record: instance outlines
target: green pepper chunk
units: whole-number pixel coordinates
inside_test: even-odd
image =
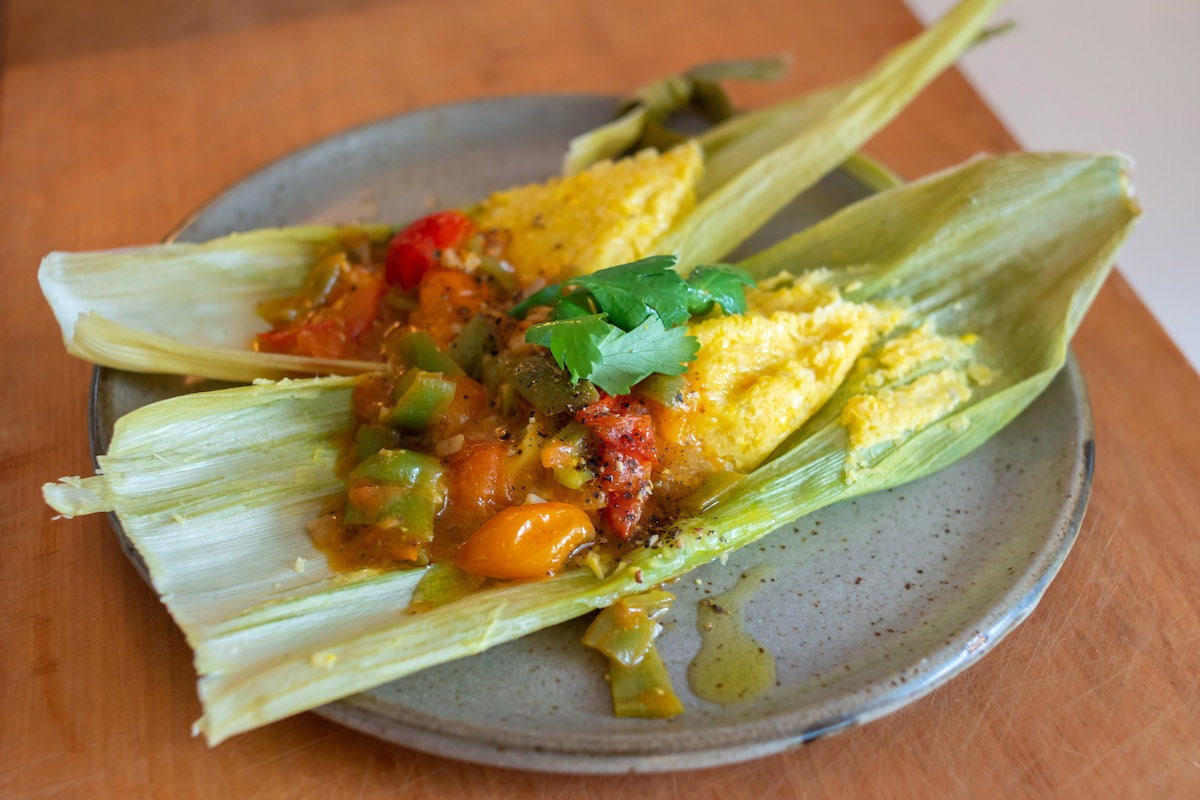
[[[573,384],[568,373],[558,367],[550,357],[538,355],[524,358],[509,367],[507,377],[518,393],[544,415],[551,416],[561,413],[578,411],[598,401],[601,397],[594,385],[583,379]]]
[[[570,489],[578,490],[597,476],[586,465],[584,458],[585,440],[589,428],[579,422],[571,422],[556,434],[543,446],[543,450],[550,448],[558,452],[567,451],[569,459],[559,459],[559,461],[570,460],[569,464],[559,464],[552,467],[552,474],[556,481]]]
[[[480,253],[479,271],[491,277],[503,289],[508,292],[512,292],[515,288],[514,269],[506,263],[486,254]]]
[[[364,460],[351,471],[348,481],[348,499],[344,516],[345,525],[368,524],[401,529],[411,540],[424,543],[432,540],[434,519],[445,499],[442,464],[436,458],[402,449],[380,451]]]
[[[312,268],[301,289],[296,295],[264,301],[258,305],[257,312],[260,317],[273,324],[296,322],[301,316],[325,303],[341,274],[349,265],[346,253],[338,251],[320,258]]]
[[[621,717],[668,718],[683,712],[683,705],[673,690],[669,675],[653,644],[662,627],[655,621],[665,614],[674,598],[670,593],[660,590],[652,590],[641,594],[622,598],[600,612],[585,633],[583,643],[600,651],[608,658],[610,686],[615,715]]]
[[[453,399],[457,384],[438,375],[419,369],[410,369],[403,374],[393,389],[392,396],[395,404],[385,414],[385,422],[393,427],[410,432],[421,432],[426,430],[434,420],[443,414]]]
[[[393,449],[399,446],[401,442],[401,433],[394,428],[384,425],[361,425],[356,432],[355,441],[355,450],[357,458],[361,461],[366,459],[383,449]]]
[[[683,704],[674,691],[669,675],[656,649],[652,644],[645,656],[635,665],[627,667],[615,661],[610,661],[609,668],[610,687],[615,717],[652,718],[671,718],[684,712]]]
[[[394,484],[410,488],[432,497],[440,493],[439,484],[442,476],[443,468],[440,461],[435,457],[404,449],[392,449],[380,451],[365,459],[352,470],[348,481],[353,484],[378,483]]]
[[[449,377],[460,377],[465,373],[457,362],[437,345],[426,331],[410,331],[388,342],[386,346],[389,352],[399,357],[406,365],[424,370],[428,372],[441,373]]]
[[[492,336],[492,325],[484,315],[476,315],[467,324],[451,344],[449,348],[449,355],[466,374],[477,381],[480,377],[483,359]]]
[[[638,383],[635,388],[636,392],[644,397],[655,401],[665,406],[672,407],[681,405],[684,401],[684,395],[688,386],[687,378],[683,375],[676,375],[654,374]]]
[[[585,633],[583,640],[584,645],[597,649],[614,661],[626,666],[635,666],[650,649],[660,628],[656,620],[666,613],[674,599],[673,594],[660,590],[653,590],[641,594],[619,599],[599,613]]]

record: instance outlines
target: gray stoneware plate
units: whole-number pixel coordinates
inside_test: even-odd
[[[612,715],[602,656],[579,645],[586,618],[551,628],[470,658],[436,667],[316,710],[331,719],[401,745],[467,761],[544,771],[608,773],[709,767],[771,754],[870,721],[919,698],[976,661],[1031,612],[1061,565],[1078,531],[1090,485],[1093,447],[1090,415],[1082,377],[1073,359],[1040,399],[998,435],[965,460],[922,481],[823,510],[671,585],[677,599],[659,648],[687,711],[673,720],[618,719]],[[583,94],[499,98],[426,110],[359,127],[293,153],[231,187],[178,228],[177,239],[196,242],[237,230],[313,221],[404,220],[438,207],[464,207],[495,190],[555,174],[568,138],[609,118],[614,99]],[[775,658],[778,683],[764,695],[725,708],[700,699],[688,689],[687,668],[700,646],[696,604],[739,583],[754,594],[741,611],[742,626]],[[99,369],[94,380],[91,413],[94,452],[105,452],[116,417],[150,401],[217,384]],[[745,247],[751,253],[865,195],[866,190],[838,172],[801,198]],[[142,565],[112,518],[127,553]]]

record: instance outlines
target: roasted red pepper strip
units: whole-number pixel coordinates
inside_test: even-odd
[[[395,235],[389,246],[386,262],[386,277],[389,284],[398,284],[405,290],[413,288],[427,271],[438,263],[441,251],[459,247],[475,229],[469,218],[457,211],[442,211],[417,220]]]
[[[652,494],[651,468],[657,459],[652,417],[645,405],[629,396],[604,398],[576,413],[575,419],[591,428],[600,440],[600,481],[608,503],[601,514],[606,526],[622,539],[627,539],[641,518],[646,502]]]

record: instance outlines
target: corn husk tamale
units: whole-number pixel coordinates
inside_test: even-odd
[[[330,226],[305,226],[235,235],[201,245],[173,244],[91,253],[52,253],[44,261],[38,277],[58,320],[69,351],[94,363],[132,371],[173,373],[239,381],[295,375],[363,372],[374,367],[370,363],[307,358],[250,351],[249,342],[267,327],[254,313],[258,303],[290,294],[302,284],[322,243],[339,234]],[[698,140],[709,153],[696,207],[678,217],[647,252],[677,254],[683,270],[703,261],[718,261],[798,195],[848,158],[976,40],[1000,0],[963,0],[928,30],[890,53],[864,77],[765,111],[732,118]],[[890,177],[868,164],[859,170],[886,185]],[[386,236],[389,226],[371,226],[371,235]]]
[[[195,650],[204,715],[197,725],[212,744],[245,730],[561,622],[679,575],[830,503],[918,479],[975,449],[1034,400],[1065,362],[1068,342],[1137,214],[1121,159],[1108,155],[1016,155],[985,159],[867,199],[743,263],[756,276],[821,269],[852,298],[909,303],[913,326],[927,321],[949,336],[978,336],[990,378],[953,410],[863,450],[853,449],[841,416],[849,400],[895,387],[861,381],[844,387],[765,462],[698,516],[678,521],[674,546],[632,551],[603,579],[581,568],[535,583],[484,588],[412,616],[402,612],[425,569],[334,576],[314,549],[305,527],[341,488],[332,466],[338,450],[330,437],[350,424],[351,377],[284,382],[174,398],[133,412],[119,421],[109,453],[99,459],[103,475],[46,485],[45,499],[64,515],[114,510],[146,561],[156,588]]]

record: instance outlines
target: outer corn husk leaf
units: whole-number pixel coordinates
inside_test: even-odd
[[[741,114],[700,134],[697,139],[706,154],[706,174],[700,192],[701,196],[707,195],[729,182],[736,174],[776,148],[784,145],[800,131],[848,97],[858,83],[853,81],[826,88],[767,107]],[[885,165],[860,151],[848,157],[841,167],[869,187],[879,192],[904,182]],[[968,45],[971,49],[1012,30],[1012,21],[982,29]]]
[[[730,143],[706,162],[706,176],[699,190],[703,198],[696,208],[659,242],[656,252],[677,254],[681,269],[722,259],[794,198],[851,155],[972,44],[1001,0],[963,0],[920,36],[891,52],[865,78],[803,98],[784,113],[741,121],[754,131]]]
[[[777,80],[785,74],[790,61],[786,56],[772,58],[724,61],[699,65],[682,74],[658,79],[635,90],[629,95],[623,108],[615,119],[574,138],[569,142],[562,169],[563,175],[575,175],[599,160],[616,158],[637,146],[644,138],[649,122],[662,123],[672,114],[686,107],[704,87],[711,87],[723,97],[717,82],[730,79],[753,80]]]
[[[1030,403],[1064,364],[1069,338],[1110,267],[1113,254],[1138,214],[1116,157],[1013,155],[986,160],[869,198],[745,263],[754,272],[822,267],[856,299],[912,298],[915,311],[947,334],[977,333],[989,346],[983,360],[996,371],[993,380],[951,414],[856,456],[858,480],[847,480],[848,435],[837,419],[851,389],[842,389],[766,462],[697,517],[679,521],[678,547],[634,550],[605,578],[581,568],[538,583],[487,588],[413,616],[402,612],[423,569],[335,578],[314,550],[304,526],[339,488],[329,436],[349,423],[350,378],[290,382],[181,397],[135,411],[119,422],[101,477],[47,485],[46,500],[66,514],[115,509],[151,570],[153,582],[195,650],[205,715],[197,725],[213,744],[239,732],[552,625],[679,575],[829,503],[916,479],[948,464],[982,443]],[[298,556],[309,560],[303,573],[292,569]]]
[[[94,363],[134,371],[200,375],[212,378],[241,381],[318,373],[355,373],[377,368],[376,364],[255,352],[246,347],[256,334],[271,328],[255,314],[259,302],[295,293],[304,282],[319,249],[336,241],[345,229],[332,226],[314,225],[237,233],[201,244],[178,243],[83,253],[53,252],[44,258],[37,277],[59,323],[68,352]],[[391,228],[376,225],[362,229],[374,238],[386,236]]]

